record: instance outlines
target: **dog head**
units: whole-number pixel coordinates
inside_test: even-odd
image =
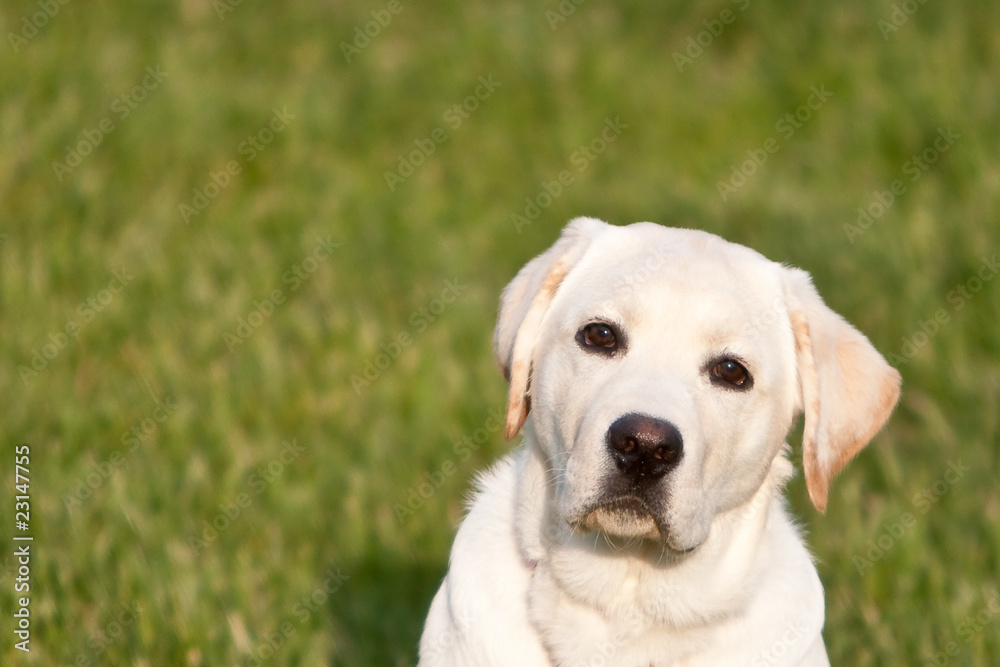
[[[503,292],[495,337],[496,360],[510,383],[505,434],[512,439],[530,415],[535,439],[551,463],[556,517],[578,532],[600,531],[613,536],[657,539],[678,553],[691,550],[707,539],[712,521],[719,513],[745,505],[763,484],[796,416],[804,411],[803,463],[809,496],[820,511],[825,511],[830,481],[884,424],[899,396],[900,378],[864,336],[823,304],[805,272],[772,262],[754,251],[708,233],[641,223],[618,228],[590,218],[573,219],[553,247],[527,264]]]

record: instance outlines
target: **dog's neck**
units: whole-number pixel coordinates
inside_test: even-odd
[[[536,575],[561,589],[568,596],[613,617],[634,618],[638,609],[648,623],[678,627],[693,627],[716,621],[742,609],[768,548],[768,518],[772,512],[784,512],[781,491],[793,468],[782,453],[777,456],[763,485],[747,503],[716,516],[708,540],[688,554],[678,554],[655,540],[622,539],[599,533],[576,534],[551,511],[554,506],[551,464],[528,430],[518,465],[523,468],[519,478],[516,526],[518,543],[525,560],[539,571]],[[634,596],[621,596],[622,590],[634,590]]]

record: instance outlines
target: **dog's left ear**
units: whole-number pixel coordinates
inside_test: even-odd
[[[554,245],[545,252],[531,260],[503,290],[494,337],[494,350],[497,364],[510,385],[508,397],[504,435],[508,440],[517,435],[526,420],[530,407],[530,385],[531,363],[542,319],[564,278],[583,255],[593,239],[610,226],[599,220],[591,218],[576,218],[569,222]]]
[[[826,510],[830,482],[849,461],[869,442],[885,423],[900,397],[901,375],[886,362],[864,335],[825,305],[812,284],[809,273],[793,268],[786,268],[786,295],[795,341],[799,381],[804,415],[803,464],[808,492],[815,507],[822,513]]]

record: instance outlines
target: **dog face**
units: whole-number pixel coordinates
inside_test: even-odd
[[[624,536],[663,538],[673,549],[684,550],[701,544],[716,513],[745,503],[762,483],[789,427],[796,407],[794,342],[783,305],[779,267],[748,250],[702,233],[647,226],[615,230],[575,266],[560,286],[538,331],[531,394],[536,432],[555,469],[559,471],[556,499],[559,514],[574,527]],[[773,320],[787,326],[754,326],[761,314],[778,307]]]
[[[819,507],[825,506],[828,481],[883,423],[898,395],[899,379],[863,336],[822,305],[804,273],[775,264],[752,250],[703,232],[666,228],[646,222],[617,228],[589,218],[571,222],[557,245],[525,267],[505,291],[496,336],[498,359],[511,380],[507,430],[513,436],[531,410],[536,441],[548,456],[553,472],[555,518],[578,532],[600,531],[613,536],[656,539],[677,553],[695,549],[708,538],[714,517],[749,501],[763,483],[798,411],[805,407],[807,419],[804,459],[810,492]]]

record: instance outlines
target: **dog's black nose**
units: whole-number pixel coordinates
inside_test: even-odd
[[[682,456],[683,450],[682,436],[676,427],[667,421],[640,414],[628,414],[617,419],[609,429],[607,437],[608,447],[619,471],[636,481],[659,479],[675,466]]]

